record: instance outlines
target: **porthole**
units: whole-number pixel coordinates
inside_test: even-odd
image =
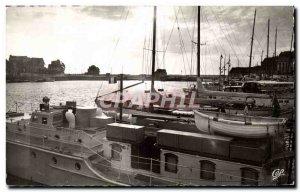
[[[81,169],[81,165],[77,162],[75,164],[75,168],[76,170],[80,170]]]
[[[60,139],[60,136],[58,135],[53,136],[57,139]]]
[[[80,139],[76,140],[80,143],[82,143],[82,139]]]
[[[55,156],[54,158],[53,156],[52,161],[54,164],[57,164],[57,160]]]
[[[34,158],[36,158],[36,154],[33,150],[31,153],[31,156]]]

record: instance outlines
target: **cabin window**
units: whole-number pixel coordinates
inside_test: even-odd
[[[118,161],[122,160],[121,159],[122,146],[118,144],[114,143],[113,145],[112,143],[112,147],[111,154],[112,160]]]
[[[33,115],[31,119],[32,122],[38,122],[38,116],[37,115]]]
[[[57,160],[56,157],[53,157],[52,160],[53,164],[57,164]]]
[[[242,176],[241,184],[244,185],[254,185],[254,186],[258,185],[258,171],[254,169],[250,168],[241,168],[241,178]]]
[[[215,163],[211,162],[212,161],[202,160],[204,161],[200,161],[200,179],[209,180],[215,180]]]
[[[33,150],[31,153],[31,156],[34,158],[36,158],[36,154]]]
[[[175,155],[170,153],[166,153],[168,154],[165,154],[165,171],[168,172],[177,173],[177,172],[178,168],[177,170],[178,157]]]
[[[80,170],[81,169],[81,165],[77,162],[75,164],[75,168],[76,170]]]
[[[42,124],[47,124],[47,118],[46,117],[42,117]]]

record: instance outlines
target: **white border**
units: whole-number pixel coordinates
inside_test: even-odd
[[[0,1],[0,39],[1,44],[0,49],[0,61],[5,62],[5,41],[6,43],[5,34],[5,6],[8,5],[138,5],[199,5],[208,5],[215,6],[213,5],[224,6],[248,6],[252,5],[265,6],[294,6],[299,10],[299,0],[250,0],[246,1],[238,0],[67,0],[7,0],[3,1]],[[5,97],[6,97],[5,70],[5,63],[1,63],[0,74],[1,80],[0,89],[1,97],[0,95],[1,121],[2,125],[0,129],[1,130],[0,137],[1,138],[0,151],[1,156],[0,161],[0,180],[1,184],[0,187],[1,191],[17,190],[15,189],[9,189],[6,185],[6,162],[5,158],[6,154],[5,149],[5,122],[4,118],[6,102]],[[82,189],[76,189],[81,191],[94,190],[107,190],[112,191],[112,189]],[[135,189],[130,188],[126,189],[131,191],[144,190],[154,190],[145,188]],[[181,188],[176,189],[167,189],[165,190],[180,191],[185,190]],[[206,188],[202,190],[209,190],[216,191],[222,188],[218,188],[210,189]],[[197,191],[201,188],[197,188],[195,189],[187,189],[190,191]],[[59,189],[56,188],[52,189],[47,189],[51,191],[56,191]],[[230,188],[224,190],[240,190],[239,188],[235,189]],[[42,189],[27,189],[27,191],[40,190]],[[297,185],[299,185],[299,177],[297,173]],[[64,191],[75,190],[69,188],[67,189],[63,189]],[[297,74],[299,74],[299,70],[300,66],[297,66]],[[299,83],[297,80],[297,90],[299,90]],[[299,26],[296,36],[298,39],[299,30]],[[119,189],[113,189],[114,192]],[[298,56],[298,50],[296,50],[297,55]],[[281,189],[285,191],[289,189]],[[298,129],[296,133],[300,132]],[[297,27],[299,22],[297,21]],[[298,148],[296,154],[298,154]],[[161,190],[160,188],[155,190]],[[272,188],[267,190],[273,190]],[[297,113],[298,118],[299,113]],[[297,164],[299,166],[298,161]],[[298,133],[297,136],[298,139]]]

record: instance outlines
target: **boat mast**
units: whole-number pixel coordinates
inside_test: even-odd
[[[151,89],[150,93],[156,92],[155,91],[154,86],[155,68],[155,62],[156,46],[156,14],[157,8],[158,7],[154,6],[154,10],[153,23],[153,35],[152,52],[152,65],[151,82]],[[151,113],[153,110],[153,104],[151,100],[149,107]],[[152,95],[150,94],[150,98]]]
[[[276,57],[276,53],[277,39],[277,26],[276,26],[275,39],[275,50],[274,57]]]
[[[198,6],[198,24],[197,39],[197,77],[200,77],[200,14],[201,8],[202,7]]]
[[[292,29],[292,36],[291,40],[290,51],[289,64],[292,62],[293,63],[292,57],[293,58],[292,52],[293,42],[294,35],[294,31]],[[286,71],[287,77],[287,79],[289,74],[289,70],[287,67]]]
[[[255,10],[254,17],[253,27],[252,34],[251,42],[250,57],[249,64],[248,75],[250,76],[251,67],[252,57],[253,42],[254,33],[255,25],[256,12],[256,8]]]
[[[230,62],[230,56],[229,54],[228,67],[228,71],[227,75],[228,74],[227,79],[227,83],[229,86],[229,71],[231,66],[230,64],[231,60]]]
[[[226,54],[224,60],[223,74],[223,85],[225,85],[225,78],[226,64]]]
[[[220,61],[219,74],[219,92],[221,89],[221,71],[222,57],[223,59],[222,53],[220,57]]]
[[[155,67],[155,62],[156,46],[156,11],[157,7],[155,6],[154,5],[154,10],[153,25],[153,40],[152,47],[153,45],[152,50],[152,72],[151,76],[152,74],[151,83],[151,92],[155,91],[154,90],[154,83]],[[152,106],[152,103],[151,104]]]
[[[275,46],[274,59],[274,63],[272,69],[272,74],[273,76],[276,69],[276,55],[277,41],[277,27],[276,25],[275,39]]]
[[[122,123],[123,118],[122,120],[123,114],[123,71],[120,75],[120,104],[119,108],[120,108],[119,114],[119,118]]]
[[[270,23],[270,19],[268,19],[268,28],[267,41],[267,57],[268,59],[269,51],[269,29]]]

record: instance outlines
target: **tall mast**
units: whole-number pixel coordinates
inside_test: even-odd
[[[152,71],[151,86],[151,92],[155,91],[154,90],[154,82],[155,66],[155,62],[156,46],[156,11],[157,7],[155,6],[154,5],[154,10],[153,25],[153,40],[152,47],[153,45],[152,50]]]
[[[292,52],[293,44],[294,32],[292,29],[292,36],[291,40],[290,51],[289,64],[292,62],[293,65],[293,59],[292,61],[293,57]],[[289,69],[286,69],[286,72],[288,78],[289,73]]]
[[[201,8],[202,7],[198,6],[198,29],[197,33],[198,31],[197,36],[197,77],[200,77],[200,14]]]
[[[224,60],[224,64],[223,71],[224,69],[223,73],[224,71],[223,76],[224,76],[223,79],[225,82],[225,78],[226,64],[226,54]]]
[[[272,66],[272,75],[273,75],[276,69],[276,55],[277,41],[277,27],[276,25],[275,39],[275,45],[274,58],[274,62]]]
[[[270,19],[268,19],[268,28],[267,41],[267,59],[269,55],[269,29],[270,23]]]
[[[251,65],[252,59],[252,55],[253,41],[254,34],[255,24],[256,13],[256,9],[255,8],[254,19],[253,26],[252,35],[251,42],[250,57],[249,64],[248,75],[250,76]]]
[[[276,57],[276,52],[277,38],[277,26],[276,26],[275,39],[275,54],[274,52],[275,55],[274,56]]]
[[[228,71],[227,82],[229,86],[229,71],[231,66],[230,65],[230,61],[231,63],[230,59],[230,55],[229,54],[228,67]]]

